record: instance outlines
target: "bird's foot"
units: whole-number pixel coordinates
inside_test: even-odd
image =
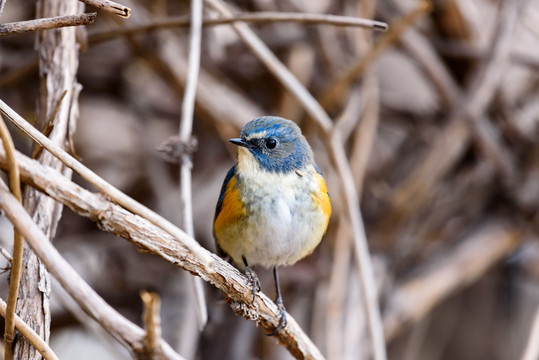
[[[257,275],[255,271],[253,270],[248,266],[247,266],[245,271],[248,279],[248,281],[252,286],[252,292],[253,300],[252,298],[251,304],[253,304],[256,298],[256,293],[260,291],[261,289],[260,282]]]
[[[278,316],[279,320],[278,324],[275,328],[271,333],[267,334],[267,336],[274,336],[276,335],[283,329],[287,326],[287,321],[286,310],[282,302],[282,300],[277,299],[276,304],[278,308],[279,312]]]

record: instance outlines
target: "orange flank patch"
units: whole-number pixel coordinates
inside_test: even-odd
[[[221,210],[216,219],[215,218],[214,229],[216,234],[222,233],[224,230],[233,224],[239,219],[245,215],[245,210],[240,199],[239,194],[239,190],[237,186],[236,180],[235,176],[228,182]]]
[[[324,180],[321,175],[317,173],[316,176],[319,187],[318,193],[313,193],[312,196],[315,203],[321,207],[323,212],[326,216],[326,221],[324,227],[325,230],[328,224],[331,212],[331,205],[328,193],[327,186]]]

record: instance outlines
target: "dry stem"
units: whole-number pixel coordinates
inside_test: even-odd
[[[22,269],[22,262],[24,241],[19,232],[15,229],[14,234],[13,256],[12,260],[8,299],[5,318],[5,332],[4,336],[5,342],[5,359],[9,360],[13,358],[13,343],[15,336],[15,315]],[[11,191],[20,204],[22,201],[19,169],[16,161],[14,143],[3,119],[0,115],[0,134],[8,162],[9,181]]]
[[[219,18],[202,18],[202,26],[206,27],[231,24],[239,22],[262,23],[285,22],[291,22],[307,24],[321,24],[326,25],[371,28],[375,30],[383,31],[387,31],[387,24],[382,22],[359,18],[346,16],[319,14],[280,12],[258,12],[254,13],[239,13],[231,17]],[[90,40],[92,44],[108,41],[116,37],[132,35],[143,32],[147,32],[162,29],[191,26],[191,17],[184,16],[157,20],[148,24],[137,26],[118,29],[92,34]]]
[[[188,69],[184,95],[182,103],[182,109],[179,134],[179,139],[180,143],[186,144],[191,141],[196,91],[200,67],[200,62],[202,31],[203,0],[191,0],[191,21],[189,48]],[[192,158],[190,152],[185,151],[181,154],[180,169],[180,192],[181,196],[180,200],[182,219],[182,225],[188,235],[194,238],[194,230],[192,200]],[[200,329],[204,328],[207,322],[207,310],[205,300],[203,285],[199,277],[192,277],[193,284]]]

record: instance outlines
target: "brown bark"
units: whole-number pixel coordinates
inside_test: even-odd
[[[68,135],[73,132],[78,114],[77,99],[80,86],[76,81],[76,74],[78,66],[78,46],[75,35],[75,28],[65,28],[38,33],[36,43],[39,59],[40,93],[37,106],[37,127],[43,129],[52,125],[51,140],[60,145],[65,145]],[[50,293],[50,276],[43,265],[30,248],[25,247],[23,261],[23,275],[21,282],[17,309],[20,317],[48,342],[50,329],[49,297]],[[62,205],[32,188],[27,188],[24,197],[24,204],[34,221],[49,239],[53,239],[62,211]],[[79,2],[65,0],[40,0],[37,4],[37,17],[47,17],[73,15],[79,12]],[[27,340],[20,338],[15,343],[15,358],[26,359],[41,359],[41,356]],[[39,161],[60,171],[67,177],[71,177],[71,170],[66,170],[60,162],[47,152],[40,152]],[[49,122],[49,118],[66,89],[67,94],[61,104],[55,117]]]

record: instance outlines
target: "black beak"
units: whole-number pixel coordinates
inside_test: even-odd
[[[233,139],[229,139],[229,143],[230,142],[236,145],[248,148],[252,147],[251,144],[245,141],[240,138],[231,138]]]

